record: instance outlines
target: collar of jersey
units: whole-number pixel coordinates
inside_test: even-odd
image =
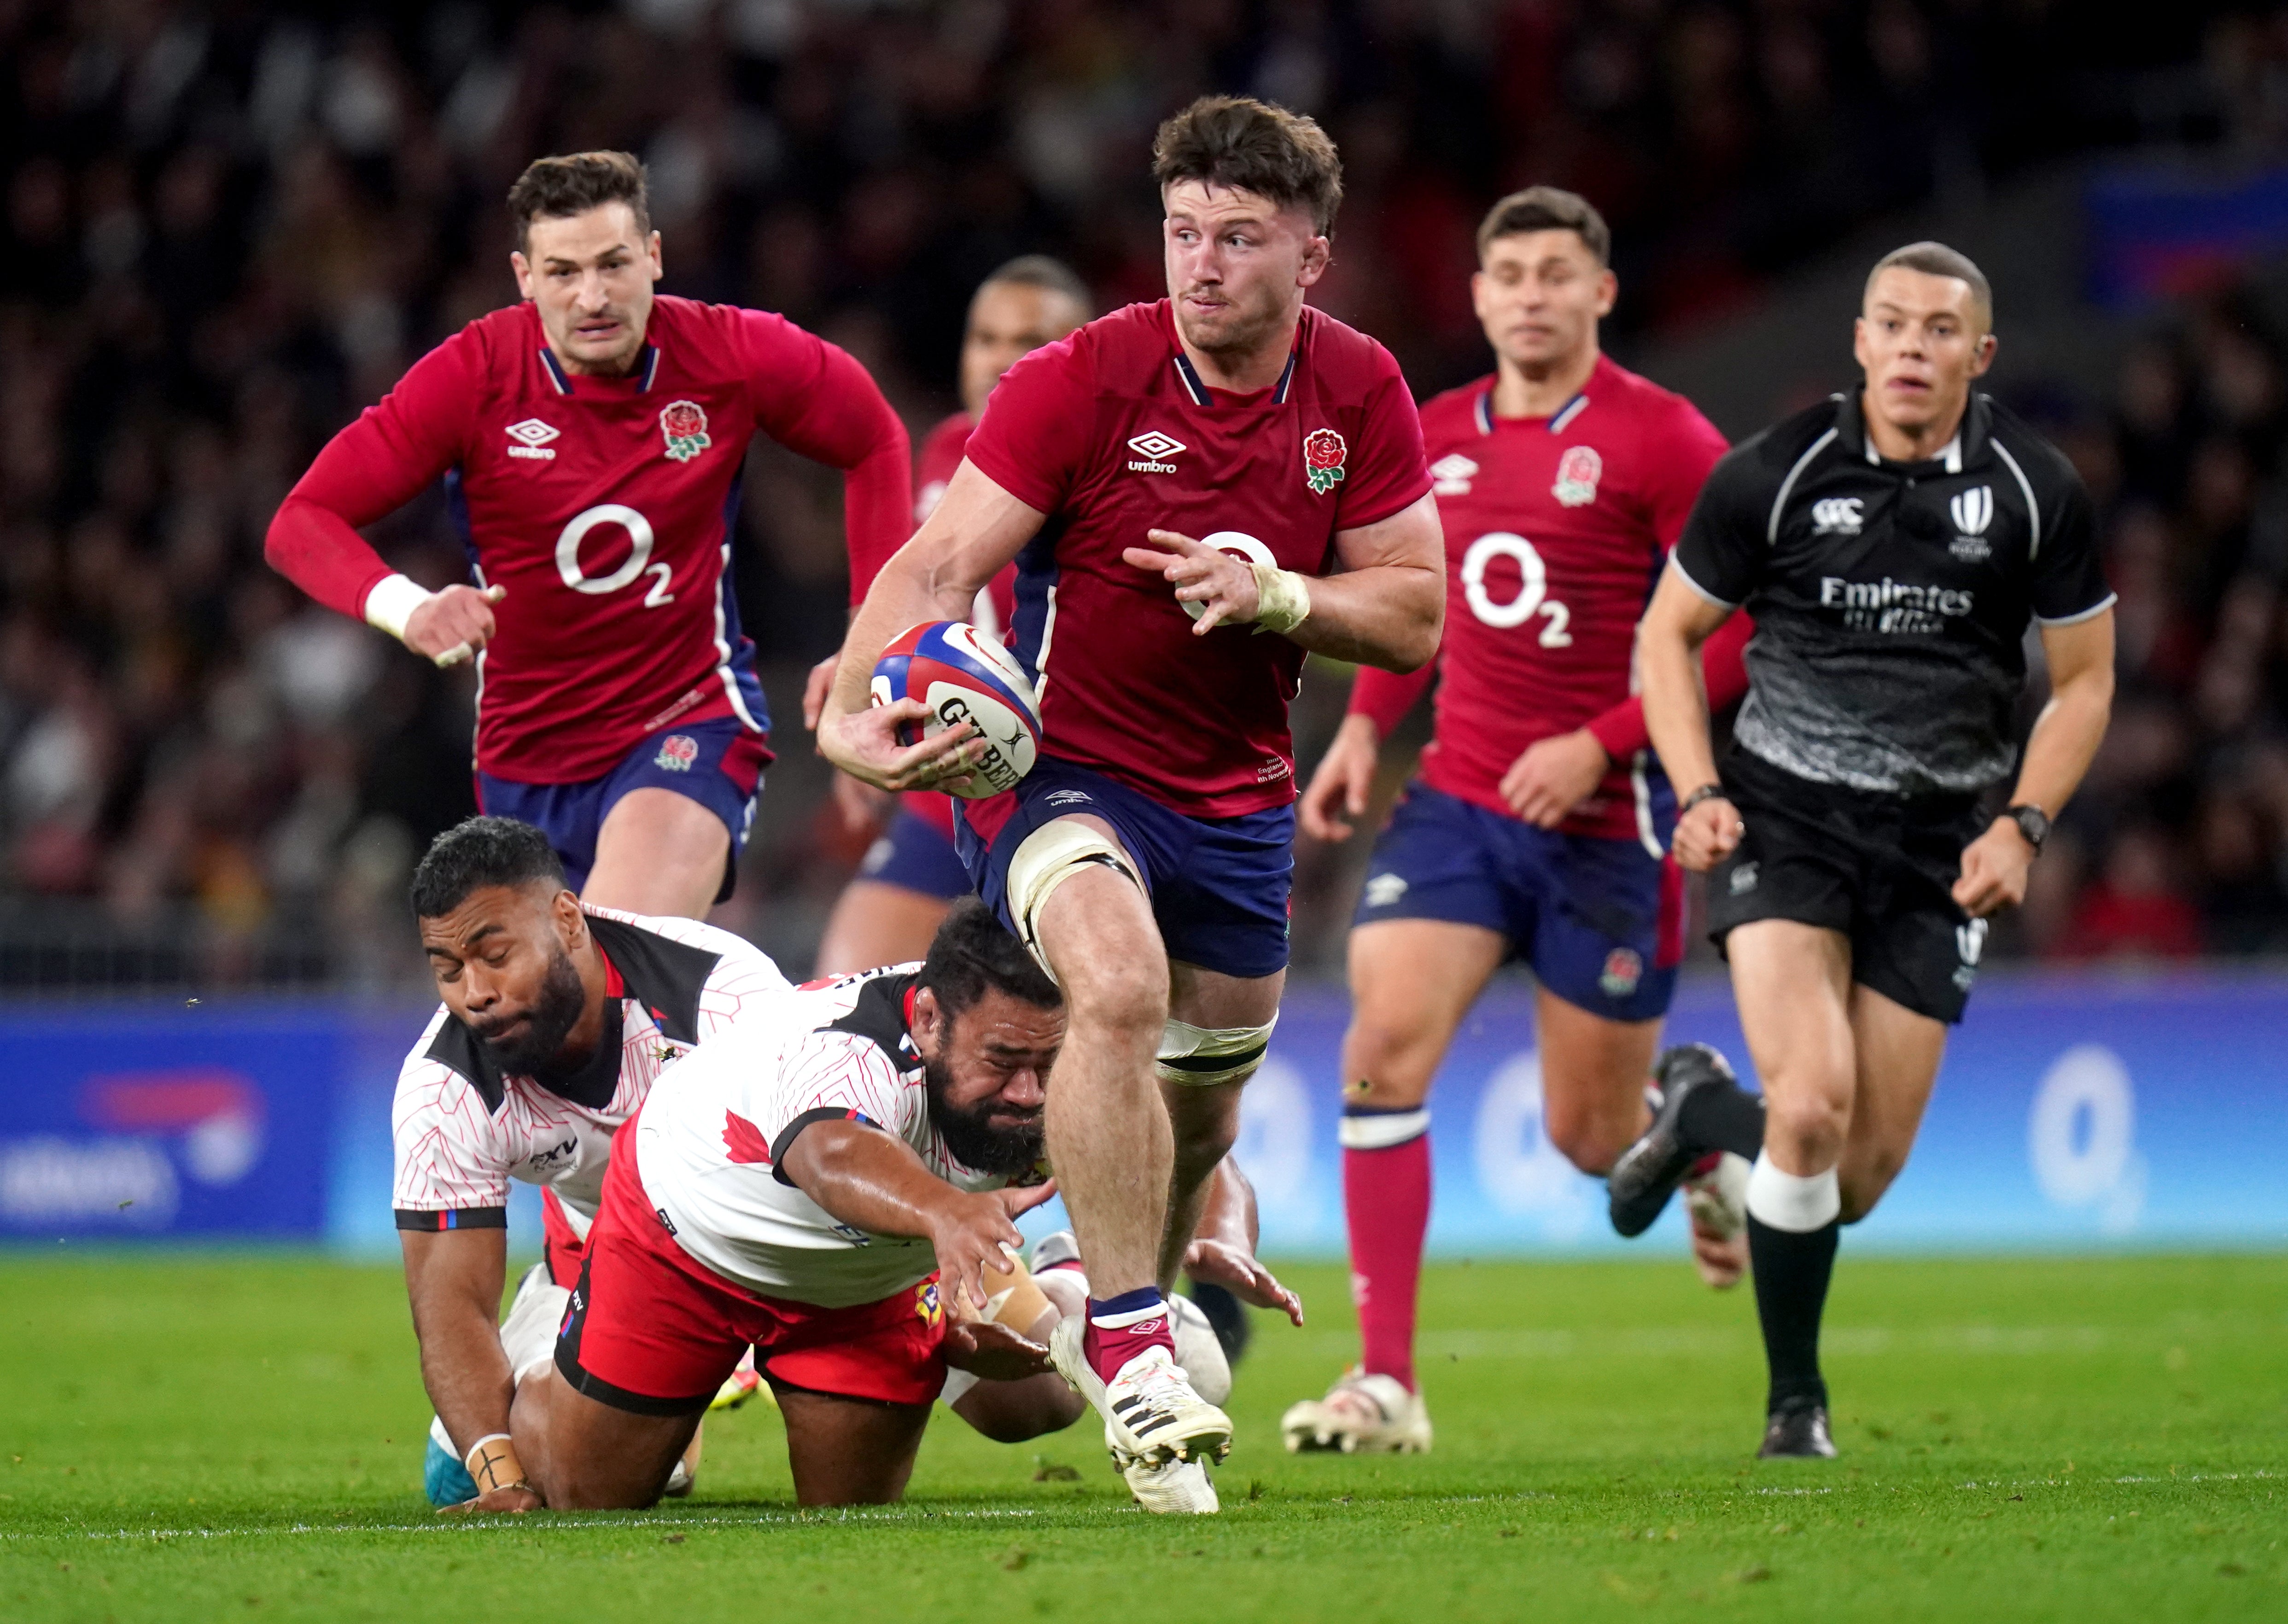
[[[1212,390],[1201,378],[1172,330],[1174,320],[1171,305],[1171,337],[1176,369],[1184,389],[1195,405],[1212,408],[1219,403],[1215,397],[1219,392],[1232,396],[1228,403],[1237,405],[1255,404],[1261,400],[1264,392],[1259,391],[1243,394]],[[1285,367],[1268,394],[1268,404],[1275,406],[1285,405],[1298,366],[1302,336],[1302,322],[1299,318],[1295,338]]]
[[[1585,386],[1545,421],[1545,431],[1553,435],[1561,435],[1590,402],[1589,392]],[[1493,410],[1492,403],[1495,384],[1490,380],[1475,402],[1474,413],[1479,431],[1482,435],[1491,435],[1498,422],[1507,421],[1524,426],[1535,421],[1531,418],[1498,419]]]
[[[1912,462],[1888,462],[1879,456],[1867,429],[1857,390],[1835,394],[1838,407],[1835,422],[1839,447],[1857,446],[1869,466],[1896,470],[1920,470],[1940,466],[1947,474],[1957,474],[1983,460],[1991,431],[1990,397],[1980,392],[1972,392],[1955,436],[1932,458]]]
[[[559,395],[572,395],[575,392],[573,376],[568,373],[544,340],[536,350],[545,375]],[[651,389],[657,372],[661,352],[657,344],[647,343],[641,365],[635,378],[634,394],[647,394]]]

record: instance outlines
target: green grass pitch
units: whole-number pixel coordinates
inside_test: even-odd
[[[397,1273],[284,1255],[0,1254],[0,1620],[1381,1620],[1727,1618],[2168,1620],[2288,1619],[2288,1257],[1922,1262],[1852,1258],[1847,1246],[1829,1318],[1839,1461],[1754,1464],[1761,1372],[1750,1298],[1702,1290],[1681,1262],[1441,1265],[1425,1281],[1425,1373],[1440,1443],[1426,1459],[1287,1457],[1275,1431],[1283,1405],[1322,1386],[1348,1355],[1350,1318],[1336,1269],[1294,1270],[1315,1316],[1305,1332],[1263,1325],[1234,1397],[1239,1444],[1219,1477],[1219,1519],[1152,1519],[1129,1506],[1087,1423],[1036,1446],[992,1446],[941,1412],[903,1508],[843,1515],[792,1509],[776,1418],[758,1405],[712,1423],[697,1496],[655,1512],[461,1523],[434,1517],[417,1493],[425,1405]]]

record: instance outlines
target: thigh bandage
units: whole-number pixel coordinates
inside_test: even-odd
[[[1155,1069],[1162,1081],[1188,1086],[1211,1086],[1243,1081],[1261,1062],[1276,1023],[1275,1015],[1272,1022],[1260,1025],[1211,1030],[1172,1019],[1166,1023]]]
[[[1104,832],[1074,817],[1060,817],[1042,825],[1024,839],[1011,857],[1006,874],[1007,910],[1025,946],[1053,979],[1055,975],[1037,938],[1037,919],[1047,900],[1061,884],[1087,865],[1108,866],[1144,889],[1142,881],[1125,851]]]

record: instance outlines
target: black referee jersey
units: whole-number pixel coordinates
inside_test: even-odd
[[[1673,553],[1674,565],[1705,598],[1750,612],[1758,630],[1745,654],[1751,688],[1734,729],[1737,746],[1799,778],[1875,792],[1976,792],[2007,776],[2014,764],[2014,708],[2024,681],[2023,641],[2030,621],[2062,625],[2099,614],[2114,601],[2099,566],[2089,495],[2067,458],[1990,395],[1973,394],[1957,437],[1927,462],[1883,461],[1868,438],[1856,392],[1836,395],[1760,433],[1731,450],[1712,472]]]

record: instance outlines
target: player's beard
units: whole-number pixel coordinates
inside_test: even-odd
[[[1275,291],[1259,289],[1259,301],[1254,304],[1224,291],[1228,302],[1212,327],[1196,318],[1187,319],[1180,298],[1176,303],[1178,320],[1185,338],[1197,349],[1220,362],[1243,362],[1265,345],[1279,328],[1284,302]]]
[[[954,1107],[946,1097],[951,1077],[939,1062],[925,1061],[926,1088],[930,1120],[956,1159],[975,1172],[1013,1177],[1033,1170],[1045,1155],[1045,1123],[1039,1111],[1017,1127],[997,1126],[990,1119],[997,1102],[989,1101],[971,1111]]]
[[[584,1013],[586,992],[576,967],[559,943],[527,1019],[516,1037],[496,1040],[481,1029],[476,1032],[489,1056],[504,1074],[528,1076],[549,1065]]]

